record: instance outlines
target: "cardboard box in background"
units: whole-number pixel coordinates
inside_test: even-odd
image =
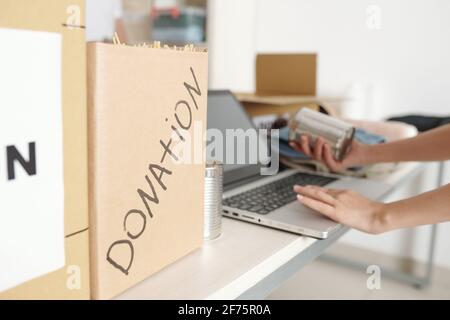
[[[315,110],[319,110],[321,106],[331,114],[335,115],[344,99],[339,97],[321,97],[316,95],[317,69],[317,55],[313,53],[303,54],[258,54],[256,58],[255,78],[256,80],[256,91],[253,93],[235,93],[237,98],[243,105],[249,115],[253,117],[270,114],[282,115],[286,113],[294,113],[302,107],[307,107]]]
[[[87,160],[87,133],[85,31],[84,23],[85,19],[84,11],[85,7],[84,0],[36,0],[32,1],[24,0],[1,0],[0,27],[62,33],[62,97],[63,131],[65,207],[65,241],[66,267],[23,284],[0,294],[0,299],[90,299],[89,279],[88,226]]]
[[[202,245],[204,180],[203,135],[206,125],[207,93],[207,53],[203,52],[91,43],[88,47],[89,163],[91,252],[91,283],[93,299],[107,299],[113,297]],[[191,163],[175,163],[173,159],[181,154],[175,148],[188,142],[192,141]],[[199,159],[194,155],[195,147],[200,147]],[[185,142],[179,139],[180,135],[185,138]],[[199,130],[200,136],[194,135]]]
[[[258,54],[256,58],[256,95],[263,96],[267,95],[278,96],[294,95],[297,96],[316,96],[317,62],[317,58],[316,54]]]

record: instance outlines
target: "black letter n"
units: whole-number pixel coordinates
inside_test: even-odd
[[[15,179],[15,166],[14,166],[16,159],[27,173],[29,175],[36,175],[36,157],[35,142],[31,142],[28,144],[29,154],[28,160],[27,162],[19,152],[16,147],[12,145],[7,147],[6,153],[7,157],[8,180],[12,180]]]
[[[188,92],[191,98],[192,99],[196,109],[198,110],[198,106],[195,98],[193,92],[197,95],[199,96],[203,95],[201,94],[201,90],[200,88],[193,69],[194,68],[190,67],[190,70],[194,80],[195,84],[195,88],[191,85],[186,82],[184,82],[184,85]]]

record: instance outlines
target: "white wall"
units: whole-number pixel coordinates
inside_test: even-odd
[[[257,18],[256,4],[258,0],[208,0],[208,25],[207,36],[209,52],[210,66],[210,71],[209,78],[210,86],[216,89],[232,89],[245,91],[249,91],[253,90],[254,86],[252,75],[254,74],[254,59],[256,48],[256,16]]]
[[[209,0],[208,32],[210,55],[210,88],[228,88],[239,91],[254,91],[254,68],[255,54],[259,52],[319,52],[318,75],[318,91],[320,95],[344,95],[354,97],[355,101],[348,106],[347,114],[354,117],[378,119],[405,113],[422,113],[442,115],[450,115],[450,1],[446,0],[235,0]],[[364,247],[402,256],[411,256],[422,261],[426,256],[428,226],[411,230],[398,231],[378,236],[369,236],[355,231],[348,234],[342,241]],[[430,169],[407,187],[398,191],[391,200],[422,192],[435,186],[436,166],[430,165]],[[450,223],[440,226],[436,259],[438,264],[450,267]],[[376,5],[380,10],[380,30],[367,28],[369,16],[367,11],[370,5]]]
[[[102,41],[105,39],[111,39],[115,30],[114,22],[116,16],[120,13],[121,9],[121,5],[120,0],[86,0],[86,35],[87,41]]]
[[[253,69],[255,52],[302,52],[315,51],[319,53],[318,83],[319,94],[346,94],[350,92],[365,95],[362,115],[374,118],[406,112],[426,112],[438,114],[450,113],[450,82],[448,78],[450,71],[450,18],[450,1],[446,0],[277,0],[210,0],[209,31],[211,56],[211,87],[227,87],[237,90],[254,90],[254,73],[247,72]],[[372,30],[366,26],[368,15],[366,11],[369,5],[378,5],[381,10],[381,30]]]

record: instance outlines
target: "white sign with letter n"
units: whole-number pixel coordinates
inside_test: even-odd
[[[61,34],[0,28],[0,229],[0,291],[6,290],[29,280],[61,268],[65,265],[64,242],[64,200],[61,91]]]

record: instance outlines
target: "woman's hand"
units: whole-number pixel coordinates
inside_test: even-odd
[[[302,135],[300,141],[291,141],[290,146],[295,149],[304,153],[311,158],[324,163],[332,171],[337,172],[347,168],[364,164],[367,158],[367,148],[370,147],[355,140],[352,141],[351,150],[342,161],[337,161],[333,156],[331,147],[322,137],[318,137],[316,141],[315,146],[311,148],[308,136]]]
[[[351,227],[367,233],[376,234],[386,231],[386,225],[384,217],[384,204],[372,201],[353,191],[349,190],[328,189],[316,186],[299,186],[295,185],[293,190],[298,193],[298,201],[304,205],[324,215],[337,222]]]

